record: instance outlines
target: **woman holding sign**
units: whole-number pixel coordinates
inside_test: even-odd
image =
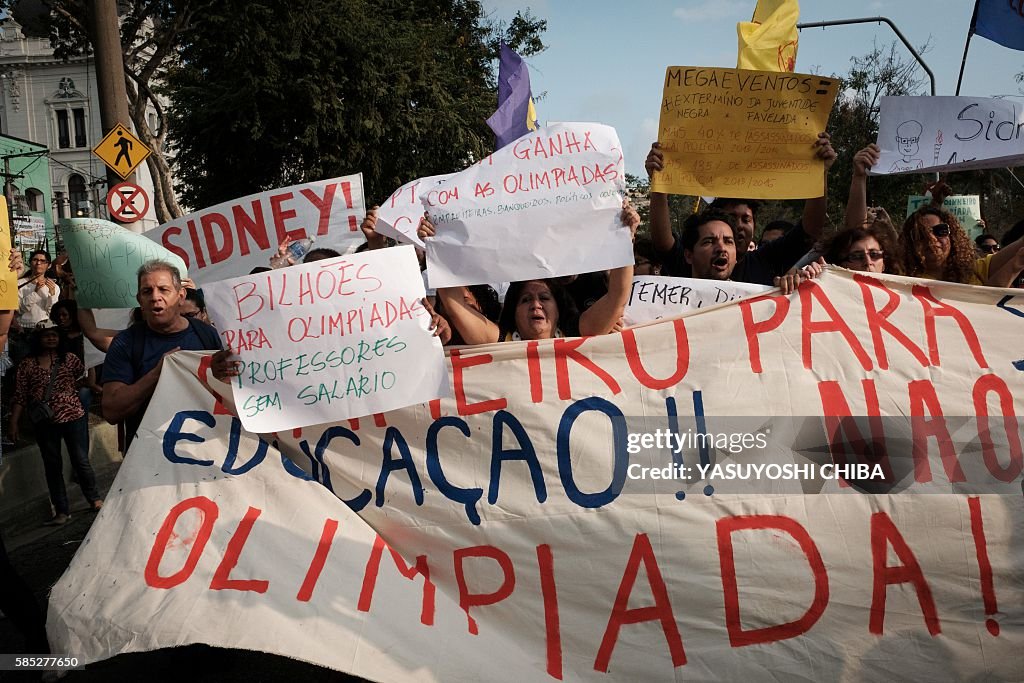
[[[439,288],[437,292],[452,325],[467,344],[482,344],[503,341],[531,340],[606,334],[614,331],[622,316],[629,296],[633,274],[633,266],[629,265],[608,271],[608,291],[581,314],[564,288],[551,280],[532,280],[511,283],[497,325],[474,308],[466,305],[462,288]],[[622,224],[634,234],[641,218],[628,203],[623,203]],[[425,216],[420,223],[417,233],[422,240],[435,235],[434,227]]]

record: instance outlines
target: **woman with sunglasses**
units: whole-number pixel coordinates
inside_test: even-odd
[[[999,255],[977,259],[975,248],[955,217],[950,213],[934,206],[925,206],[913,213],[904,223],[900,238],[904,273],[909,276],[964,284],[981,285],[987,282],[991,260]]]
[[[863,227],[849,228],[838,232],[823,245],[822,252],[826,262],[856,271],[895,274],[901,274],[901,265],[897,250],[892,243],[889,232],[872,223]]]

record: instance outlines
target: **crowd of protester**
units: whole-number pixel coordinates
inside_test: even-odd
[[[807,199],[800,222],[772,221],[758,233],[758,200],[721,197],[673,227],[666,194],[650,193],[649,235],[636,235],[642,219],[630,203],[624,201],[620,222],[633,241],[634,263],[607,271],[503,284],[440,288],[425,300],[434,332],[445,345],[467,345],[620,332],[634,275],[684,277],[774,285],[789,294],[805,279],[820,276],[826,263],[856,271],[902,275],[956,283],[1005,287],[1024,286],[1024,220],[1004,231],[1001,241],[987,231],[972,240],[954,216],[941,207],[951,189],[942,182],[931,185],[931,203],[917,210],[898,228],[884,208],[867,206],[867,177],[881,150],[872,144],[856,153],[843,227],[826,237],[825,196]],[[126,330],[99,328],[91,311],[76,308],[73,266],[63,252],[53,262],[47,250],[32,251],[25,269],[20,255],[12,254],[10,267],[19,273],[19,309],[0,315],[0,331],[11,328],[1,369],[14,374],[15,382],[4,382],[5,445],[12,446],[28,432],[39,446],[54,512],[51,523],[64,524],[70,516],[60,444],[66,445],[76,480],[91,510],[102,506],[89,460],[88,414],[92,409],[125,426],[121,444],[126,449],[155,385],[164,353],[179,348],[220,350],[219,338],[209,325],[202,294],[170,264],[158,263],[153,270],[139,273],[139,303]],[[366,240],[356,251],[386,248],[396,243],[376,231],[377,211],[372,208],[361,224]],[[825,183],[836,154],[824,132],[814,142],[815,155],[824,163]],[[253,272],[292,265],[296,260],[287,239],[267,266]],[[86,367],[85,340],[114,357],[101,367]],[[228,349],[218,353],[214,373],[223,378],[238,372]],[[664,156],[656,141],[645,162],[652,179],[663,170]],[[314,248],[301,257],[305,263],[342,255],[330,248]],[[425,215],[416,230],[421,239],[430,240],[437,231]]]
[[[867,205],[868,172],[879,158],[879,148],[872,144],[857,152],[842,228],[827,236],[825,196],[807,199],[800,222],[772,221],[758,233],[758,200],[720,197],[673,227],[666,194],[650,194],[649,234],[637,235],[641,217],[627,200],[623,205],[620,222],[633,241],[633,264],[605,271],[526,281],[439,288],[424,300],[435,336],[448,346],[609,334],[621,331],[634,276],[683,277],[773,285],[790,294],[806,279],[819,277],[826,264],[868,273],[902,275],[955,283],[1001,287],[1024,287],[1024,219],[1004,231],[1000,239],[986,231],[972,241],[955,216],[941,207],[951,189],[942,182],[931,185],[931,203],[915,211],[897,228],[884,208]],[[123,330],[99,327],[91,310],[77,308],[73,265],[62,252],[54,261],[45,249],[31,252],[26,269],[22,254],[12,251],[8,267],[18,274],[18,310],[0,312],[0,373],[15,377],[3,383],[4,447],[11,448],[28,435],[37,443],[53,509],[49,524],[62,525],[71,518],[61,445],[65,445],[76,482],[91,511],[103,506],[90,461],[89,414],[92,410],[122,427],[120,446],[126,451],[156,386],[164,356],[177,350],[215,350],[211,372],[220,380],[239,374],[238,362],[209,323],[202,293],[170,263],[152,260],[138,272],[138,306]],[[3,607],[24,622],[23,631],[45,644],[38,607],[14,600],[18,590],[6,590]],[[356,251],[383,249],[397,244],[376,231],[377,211],[373,208],[360,225],[366,240]],[[823,162],[825,181],[836,156],[827,134],[821,133],[814,144],[815,155]],[[293,265],[296,259],[287,239],[268,265],[252,272]],[[652,180],[664,167],[661,145],[654,143],[645,163]],[[300,257],[304,263],[341,256],[335,249],[315,248]],[[85,339],[107,356],[101,367],[87,367]],[[13,575],[0,538],[0,571],[7,572],[9,588],[21,579]],[[425,241],[436,235],[435,226],[424,215],[416,232]],[[425,269],[424,251],[418,250],[421,269]]]

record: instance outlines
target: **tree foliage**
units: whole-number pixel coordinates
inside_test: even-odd
[[[840,94],[832,111],[827,128],[838,156],[832,168],[829,179],[829,214],[840,217],[844,210],[852,173],[852,160],[857,151],[877,140],[880,100],[884,96],[920,95],[924,93],[924,82],[918,62],[904,57],[904,48],[895,41],[885,46],[874,45],[871,51],[862,56],[851,58],[851,68],[845,76],[841,76]],[[868,183],[868,203],[885,207],[894,219],[904,215],[908,196],[921,193],[925,180],[922,175],[873,176]],[[922,54],[928,51],[927,44],[918,49]]]
[[[495,62],[500,38],[526,57],[543,49],[540,36],[547,24],[526,12],[500,28],[486,19],[477,0],[293,0],[285,5],[267,0],[225,0],[210,8],[182,39],[179,64],[167,75],[173,98],[170,128],[175,147],[178,179],[187,202],[195,208],[275,187],[362,172],[368,204],[379,203],[400,185],[416,177],[459,170],[492,151],[494,137],[484,122],[496,108]]]
[[[198,17],[206,12],[211,3],[198,0],[125,0],[119,2],[120,30],[129,112],[136,133],[153,153],[146,160],[155,187],[154,210],[161,223],[182,214],[172,182],[171,163],[167,153],[167,129],[164,109],[165,99],[160,96],[167,69],[176,62],[180,39]],[[44,24],[57,57],[65,59],[90,52],[92,47],[91,31],[93,3],[86,0],[49,0],[45,3],[51,11]]]

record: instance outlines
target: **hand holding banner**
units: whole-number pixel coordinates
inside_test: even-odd
[[[436,229],[436,235],[427,241],[428,280],[433,288],[560,276],[619,267],[633,263],[631,235],[620,223],[625,177],[620,143],[613,127],[590,123],[565,123],[549,126],[517,140],[434,189],[421,188],[420,199]]]
[[[823,163],[816,158],[813,147],[819,133],[824,131],[838,90],[838,81],[810,75],[699,67],[671,67],[667,68],[658,137],[664,152],[664,169],[652,176],[652,192],[766,199],[816,198],[824,193]]]
[[[143,236],[109,221],[93,218],[75,218],[70,220],[63,234],[70,262],[74,270],[77,287],[76,300],[81,308],[133,308],[138,305],[136,300],[138,268],[147,261],[159,258],[178,267],[182,278],[188,277],[185,264],[180,257]]]
[[[447,395],[448,382],[441,342],[429,331],[430,315],[421,303],[425,292],[413,248],[404,246],[293,266],[204,286],[209,312],[226,345],[242,357],[242,372],[232,383],[235,403],[245,429],[258,432],[279,431],[395,409]]]

